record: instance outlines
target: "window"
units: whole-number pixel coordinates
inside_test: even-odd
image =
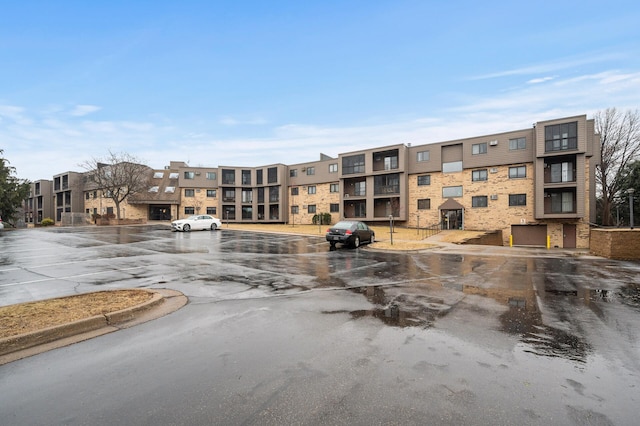
[[[347,174],[364,173],[365,171],[365,156],[366,155],[362,154],[351,156],[343,157],[342,162],[342,168],[343,174]]]
[[[207,207],[206,209],[206,213],[211,215],[215,215],[217,214],[216,207]]]
[[[442,163],[442,172],[444,173],[461,172],[463,168],[463,164],[462,161],[456,161],[452,162]]]
[[[335,203],[331,203],[330,206],[330,211],[331,213],[335,213],[339,212],[339,204]]]
[[[521,178],[525,178],[526,176],[526,166],[518,166],[514,167],[509,167],[509,178],[512,179]]]
[[[165,189],[165,193],[175,193],[175,191],[176,187],[174,186],[167,186]]]
[[[443,187],[442,192],[442,194],[443,198],[462,197],[463,193],[463,187],[461,186],[451,186],[449,187]]]
[[[206,172],[206,179],[209,180],[216,180],[217,177],[216,172]]]
[[[251,203],[252,201],[252,190],[248,189],[250,190],[242,190],[242,203]]]
[[[509,197],[509,206],[526,206],[526,194],[510,194]]]
[[[330,192],[333,193],[338,193],[339,191],[339,184],[333,183],[331,184],[330,185]]]
[[[154,172],[154,176],[152,176],[156,179],[162,179],[164,175],[164,173],[162,172]]]
[[[88,200],[90,199],[90,194],[91,193],[87,192],[85,194],[85,199]]]
[[[206,197],[211,198],[216,198],[217,194],[215,193],[218,192],[214,189],[208,189],[206,192]]]
[[[264,195],[265,193],[264,188],[258,188],[257,193],[258,191],[258,203],[264,203],[264,199],[265,199]]]
[[[299,195],[299,188],[297,187],[292,187],[291,190],[291,194],[292,196]]]
[[[292,205],[291,208],[291,214],[298,214],[299,212],[299,206],[297,205]]]
[[[568,162],[563,162],[565,163],[550,164],[551,174],[551,183],[567,182],[571,182],[574,180],[573,173],[573,164]]]
[[[187,179],[194,179],[195,177],[195,172],[191,171],[185,171],[184,174],[184,178]]]
[[[354,196],[365,196],[366,194],[366,184],[365,180],[360,182],[355,182],[354,185]]]
[[[261,169],[257,170],[256,171],[256,184],[258,185],[262,185],[263,183],[263,170]]]
[[[563,192],[559,193],[551,193],[551,213],[570,213],[574,212],[574,196],[572,192]]]
[[[400,192],[399,175],[397,174],[392,174],[388,175],[380,175],[374,177],[374,195],[392,194],[396,194]]]
[[[174,172],[169,174],[169,179],[178,179],[179,177],[179,173]]]
[[[156,192],[156,194],[159,190],[159,186],[153,186],[149,188],[149,192]]]
[[[509,142],[509,149],[512,150],[522,150],[526,149],[526,138],[522,137],[520,138],[510,139]]]
[[[331,163],[333,164],[329,164],[329,173],[337,173],[338,171],[338,164],[336,163]]]
[[[429,199],[418,199],[417,202],[417,206],[418,210],[427,210],[431,208],[430,203],[431,200]]]
[[[422,152],[417,152],[417,161],[420,162],[425,162],[430,160],[430,151],[420,151]]]
[[[315,175],[315,167],[307,167],[306,172],[307,175]]]
[[[308,186],[307,189],[308,194],[316,194],[316,186],[310,185],[312,186]]]
[[[270,187],[269,190],[269,201],[272,202],[278,202],[279,200],[279,187]]]
[[[430,181],[431,176],[429,175],[423,175],[417,177],[417,185],[419,186],[430,185],[431,182]]]
[[[572,150],[577,149],[577,122],[570,123],[566,123],[557,125],[545,126],[545,152],[559,151],[564,150]]]
[[[272,167],[267,169],[267,173],[268,177],[267,176],[268,182],[269,183],[277,183],[277,177],[278,179],[277,173],[277,169],[276,167]]]
[[[191,215],[195,214],[195,208],[190,206],[188,207],[184,207],[184,214],[187,215]]]
[[[249,170],[242,170],[241,177],[242,181],[242,185],[251,185],[251,171]]]
[[[472,146],[472,155],[486,154],[487,152],[487,144],[485,141],[484,143],[474,144]]]
[[[97,198],[97,191],[93,191],[93,197],[94,199]]]
[[[235,185],[235,171],[233,170],[227,169],[223,169],[222,172],[222,183],[225,185]]]
[[[476,170],[472,171],[472,181],[485,181],[489,178],[488,177],[487,169],[483,169],[479,170]]]
[[[223,192],[223,202],[235,202],[235,189],[224,189]]]
[[[289,174],[290,177],[297,177],[297,169],[290,169]]]
[[[251,206],[243,206],[242,209],[242,219],[247,220],[251,220],[253,217],[252,211],[253,211]]]
[[[316,213],[316,205],[308,205],[307,210],[308,213]]]
[[[186,196],[184,197],[194,197],[195,195],[195,190],[193,189],[185,189],[184,195]]]
[[[473,196],[472,199],[472,207],[487,207],[488,205],[488,197],[486,196]]]

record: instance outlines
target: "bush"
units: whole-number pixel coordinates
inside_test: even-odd
[[[53,219],[49,218],[44,218],[41,222],[41,226],[51,226],[55,223]]]
[[[322,225],[323,224],[330,224],[331,222],[331,214],[329,213],[321,213],[313,216],[312,221],[314,225],[318,224]]]

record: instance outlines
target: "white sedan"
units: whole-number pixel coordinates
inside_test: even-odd
[[[174,221],[171,224],[172,231],[183,231],[187,232],[193,230],[215,230],[221,227],[221,223],[220,219],[210,215],[194,215],[187,218]]]

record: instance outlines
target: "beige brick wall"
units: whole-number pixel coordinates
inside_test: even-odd
[[[216,197],[207,197],[207,188],[180,188],[181,193],[180,196],[180,205],[177,212],[177,219],[182,219],[192,215],[190,214],[185,214],[185,207],[194,207],[194,214],[207,214],[207,207],[218,207],[218,198],[220,194],[219,190],[216,190]],[[194,189],[194,197],[185,197],[185,189]],[[221,219],[220,213],[217,208],[215,216]],[[241,212],[236,212],[236,218],[240,217]]]
[[[340,193],[330,193],[330,183],[325,184],[316,184],[316,194],[308,194],[308,191],[299,186],[299,191],[298,195],[289,197],[289,213],[291,210],[291,206],[296,205],[299,207],[299,213],[294,215],[289,215],[290,222],[294,220],[296,224],[311,224],[314,215],[322,213],[331,213],[332,222],[333,223],[337,222],[340,218],[340,212],[332,213],[330,211],[330,204],[340,204]],[[308,205],[316,205],[316,213],[308,213]]]
[[[591,253],[596,255],[614,259],[629,260],[636,260],[640,259],[640,229],[595,229],[591,231]]]
[[[112,206],[114,214],[117,216],[115,204],[111,198],[100,197],[100,191],[98,191],[98,195],[95,199],[92,192],[89,199],[84,198],[84,205],[85,213],[88,209],[90,214],[92,214],[95,208],[98,214],[102,215],[106,214],[108,208]],[[148,219],[148,205],[130,204],[125,200],[120,205],[121,219]]]
[[[534,195],[533,164],[527,164],[526,178],[518,179],[508,179],[508,166],[496,167],[497,173],[491,173],[488,167],[488,181],[472,182],[472,170],[465,170],[459,173],[431,173],[431,185],[417,186],[417,175],[410,175],[409,180],[409,215],[408,226],[415,227],[418,223],[418,214],[421,227],[432,225],[440,221],[438,207],[447,200],[442,197],[442,187],[459,185],[463,187],[463,197],[454,199],[465,207],[464,218],[465,229],[472,230],[502,230],[505,244],[508,244],[512,224],[529,223],[535,222],[533,205]],[[520,194],[525,193],[527,197],[527,206],[509,207],[509,194]],[[473,196],[488,196],[488,208],[472,208],[472,200]],[[429,198],[431,202],[431,208],[427,210],[417,210],[417,199]],[[497,195],[497,200],[490,200],[492,195]]]

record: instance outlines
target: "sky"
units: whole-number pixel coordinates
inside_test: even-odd
[[[194,167],[255,167],[278,163],[295,164],[320,160],[320,153],[335,157],[342,153],[403,143],[417,145],[529,128],[537,121],[585,114],[589,117],[609,107],[633,111],[640,107],[640,1],[499,1],[379,0],[270,1],[58,0],[54,1],[0,0],[0,148],[19,178],[35,181],[68,171],[86,172],[85,163],[106,158],[109,152],[129,154],[153,168],[162,169],[172,161],[183,161]]]

